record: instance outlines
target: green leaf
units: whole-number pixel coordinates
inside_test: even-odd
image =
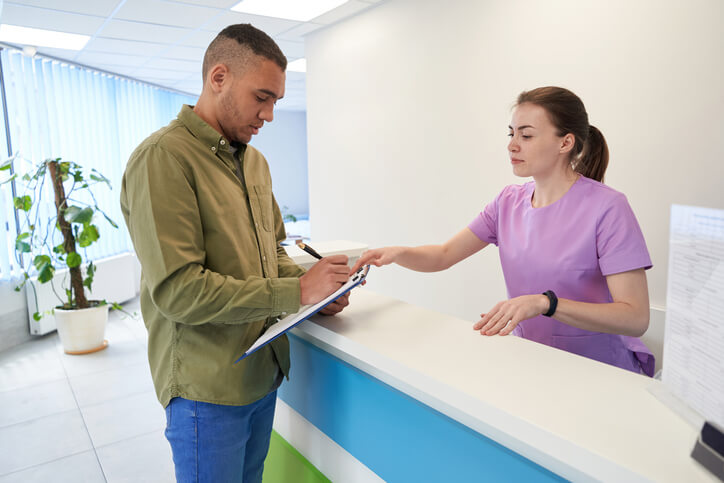
[[[87,269],[86,277],[84,278],[83,285],[89,289],[90,290],[93,282],[94,276],[96,270],[96,266],[91,261],[88,266]]]
[[[81,247],[86,247],[90,245],[94,242],[98,240],[99,234],[97,227],[94,225],[86,225],[78,237],[78,242]]]
[[[46,255],[39,255],[34,258],[33,264],[40,272],[44,266],[45,265],[52,264],[52,261],[50,257]]]
[[[76,206],[68,206],[64,211],[63,215],[66,221],[72,222],[71,221],[71,220],[78,216],[82,209],[80,207]]]
[[[14,161],[15,157],[16,156],[13,156],[5,161],[1,166],[0,164],[0,171],[3,171],[11,169],[13,161]]]
[[[94,169],[93,169],[91,174],[90,175],[91,180],[99,182],[103,182],[107,184],[110,189],[112,189],[111,185],[110,180]]]
[[[62,243],[52,248],[53,252],[59,255],[62,255],[66,253],[65,250],[64,244]]]
[[[5,179],[1,181],[0,180],[0,185],[10,183],[19,177],[17,173],[15,173]]]
[[[55,268],[48,264],[43,266],[43,268],[39,271],[38,276],[38,281],[41,283],[45,283],[49,281],[54,277]]]
[[[29,195],[25,195],[21,197],[14,197],[14,205],[15,209],[24,211],[28,212],[33,204]]]
[[[70,206],[65,210],[64,214],[64,218],[70,223],[76,223],[83,224],[90,223],[94,214],[94,210],[90,207],[81,208],[76,206]]]
[[[19,234],[16,240],[18,240],[19,241],[24,240],[30,237],[30,232],[26,232]]]
[[[103,212],[99,210],[97,206],[96,205],[96,210],[101,212],[102,214],[109,223],[110,224],[115,228],[118,228],[118,225],[110,218]]]
[[[70,252],[72,253],[68,253],[67,260],[67,264],[69,268],[72,268],[80,266],[82,262],[82,257],[76,252]]]
[[[18,238],[16,241],[15,246],[15,250],[20,253],[28,253],[31,251],[31,247],[29,243],[23,241]]]

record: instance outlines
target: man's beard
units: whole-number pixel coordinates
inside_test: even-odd
[[[234,129],[238,128],[242,123],[239,117],[239,110],[236,105],[234,100],[230,93],[226,91],[219,100],[224,117],[222,118],[224,122],[219,122],[221,128],[229,142],[236,142],[247,143],[248,139],[238,139],[238,136],[234,133]]]

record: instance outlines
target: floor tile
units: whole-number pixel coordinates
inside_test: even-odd
[[[4,476],[0,476],[0,483],[75,483],[79,482],[86,483],[102,483],[106,482],[95,452],[91,450],[56,460]]]
[[[0,475],[10,473],[92,449],[91,441],[80,413],[78,409],[40,418],[6,427],[0,429]]]
[[[161,429],[150,433],[98,448],[97,453],[108,483],[137,482],[162,483],[166,482],[173,483],[175,480],[171,449]]]
[[[137,340],[135,336],[123,322],[116,317],[110,319],[107,325],[105,333],[105,338],[111,343],[116,343]]]
[[[148,332],[143,321],[140,317],[135,319],[129,317],[118,320],[125,324],[135,337],[145,345],[147,345],[148,336]]]
[[[146,348],[135,339],[120,342],[113,342],[109,340],[109,344],[106,349],[93,353],[81,355],[75,355],[61,354],[60,359],[69,378],[94,373],[147,362]]]
[[[101,372],[72,377],[70,379],[70,384],[73,390],[78,406],[82,408],[99,403],[113,400],[140,393],[153,391],[153,385],[148,362],[124,366]]]
[[[47,382],[61,380],[67,377],[58,353],[55,348],[55,341],[58,336],[44,336],[0,353],[0,391],[6,391],[33,386]]]
[[[67,379],[41,384],[34,386],[10,391],[0,392],[0,428],[54,414],[77,409],[77,403]]]
[[[102,446],[165,428],[166,423],[164,410],[157,400],[154,391],[147,392],[86,407],[81,409],[85,421],[94,446],[98,447]]]

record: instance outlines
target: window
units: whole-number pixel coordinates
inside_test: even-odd
[[[195,97],[162,89],[154,86],[43,57],[29,57],[18,51],[3,48],[0,53],[7,110],[7,117],[0,131],[0,156],[18,153],[20,157],[34,163],[57,157],[74,161],[89,169],[94,168],[111,180],[113,190],[96,189],[97,203],[120,227],[117,231],[100,221],[101,237],[82,258],[94,260],[132,250],[132,246],[124,225],[119,203],[121,181],[127,160],[135,147],[150,134],[175,118],[183,104],[195,104]],[[6,184],[0,189],[0,279],[10,279],[16,262],[13,248],[17,234],[12,206],[13,186]],[[17,161],[13,168],[21,174],[30,167],[25,161]],[[47,199],[52,210],[52,194]]]

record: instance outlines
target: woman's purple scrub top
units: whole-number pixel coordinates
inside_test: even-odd
[[[613,302],[605,276],[652,266],[643,235],[633,212],[624,195],[603,184],[581,176],[563,197],[552,204],[541,208],[534,208],[531,202],[536,183],[507,186],[469,225],[470,230],[483,241],[498,245],[509,298],[553,290],[559,298],[592,303]],[[654,375],[654,356],[638,338],[589,331],[573,327],[548,317],[538,316],[521,322],[513,331],[515,335],[632,371]]]

